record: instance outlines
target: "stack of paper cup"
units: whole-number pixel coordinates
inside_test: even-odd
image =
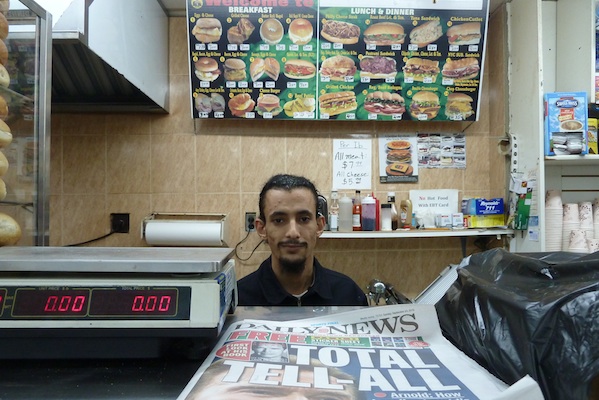
[[[581,229],[573,229],[570,233],[569,244],[568,251],[578,253],[588,253],[589,251],[586,235],[585,231]]]
[[[567,203],[563,205],[562,242],[562,250],[568,251],[570,247],[570,234],[572,230],[576,230],[580,229],[580,220],[578,207],[578,203]]]
[[[599,198],[596,198],[593,202],[593,223],[594,233],[593,237],[596,239],[599,239]]]
[[[562,250],[563,220],[563,213],[564,213],[561,196],[561,192],[558,190],[547,190],[545,198],[545,221],[546,219],[545,227],[546,251],[558,251]]]
[[[594,239],[594,234],[593,213],[592,202],[579,202],[579,211],[580,229],[584,230],[586,234],[587,239]]]

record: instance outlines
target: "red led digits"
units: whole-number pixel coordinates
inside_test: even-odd
[[[12,315],[16,317],[34,317],[45,316],[60,317],[81,316],[86,314],[88,306],[90,293],[89,289],[32,289],[24,288],[22,289],[17,289],[13,303],[12,310]]]
[[[44,312],[51,313],[56,312],[63,313],[67,313],[71,312],[78,313],[82,311],[84,306],[85,306],[86,296],[74,296],[66,295],[60,296],[52,295],[48,297],[44,308]]]
[[[158,301],[158,296],[147,296],[139,295],[134,297],[131,310],[134,312],[154,312],[156,311],[161,313],[168,312],[170,308],[171,300],[172,296],[168,295],[160,296],[160,299]]]

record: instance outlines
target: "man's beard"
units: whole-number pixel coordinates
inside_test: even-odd
[[[294,275],[300,275],[304,271],[306,263],[306,258],[301,259],[297,260],[292,260],[282,257],[279,261],[282,272]]]

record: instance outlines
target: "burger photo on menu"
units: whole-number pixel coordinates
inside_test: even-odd
[[[284,67],[284,75],[291,79],[308,79],[314,77],[316,73],[316,69],[315,65],[311,62],[306,60],[300,59],[290,59],[285,62]]]
[[[246,113],[254,111],[255,102],[248,93],[241,93],[235,95],[228,101],[228,105],[229,109],[234,116],[241,117],[246,117]]]
[[[312,40],[313,34],[313,28],[312,24],[309,20],[302,18],[297,18],[292,21],[289,26],[288,31],[288,36],[292,43],[299,45],[303,45],[308,43]]]
[[[197,18],[196,23],[191,32],[198,41],[204,43],[211,43],[216,42],[221,39],[222,31],[222,25],[219,19],[213,18]]]
[[[321,77],[327,77],[333,81],[345,81],[346,77],[353,77],[357,70],[354,60],[348,56],[337,55],[325,59],[322,63],[320,69],[320,73]]]
[[[379,91],[369,92],[366,96],[364,101],[363,108],[370,113],[392,115],[392,114],[401,115],[405,112],[405,102],[403,97],[398,93],[394,93]]]
[[[445,113],[446,117],[450,120],[465,120],[474,114],[472,107],[473,98],[465,93],[452,93],[448,95],[447,100],[445,107]]]
[[[357,43],[361,32],[360,27],[354,24],[348,22],[332,20],[324,20],[322,24],[321,35],[325,39],[333,43],[352,44]]]
[[[229,43],[236,44],[241,44],[248,40],[251,35],[255,29],[255,27],[249,19],[245,18],[241,18],[235,26],[230,27],[227,31],[227,38]]]
[[[410,149],[403,149],[401,150],[391,150],[387,152],[386,163],[389,164],[397,163],[401,163],[412,164],[412,155]]]
[[[256,109],[255,109],[258,114],[262,116],[265,113],[271,113],[273,117],[279,114],[284,110],[280,105],[280,100],[278,96],[271,94],[264,94],[257,99]]]
[[[395,140],[388,142],[386,145],[387,150],[391,151],[394,150],[407,150],[411,148],[411,144],[409,141],[405,140]]]
[[[437,77],[440,72],[439,61],[420,58],[416,57],[412,57],[406,61],[405,65],[402,68],[404,76],[404,80],[411,79],[414,81],[422,82],[427,79],[431,79],[432,83],[436,82]]]
[[[411,45],[412,44],[416,44],[419,48],[427,45],[434,42],[442,36],[442,28],[439,20],[432,20],[420,25],[419,25],[412,29],[409,35]]]
[[[367,44],[373,44],[377,46],[387,46],[404,43],[405,39],[405,35],[403,26],[397,23],[389,22],[380,22],[369,26],[364,32],[364,42]]]
[[[201,57],[194,63],[195,71],[195,76],[202,81],[206,81],[211,82],[215,80],[220,76],[221,72],[218,66],[217,61],[212,58],[206,57]]]
[[[279,61],[272,57],[268,57],[264,59],[262,58],[256,58],[251,62],[250,67],[250,74],[252,81],[256,81],[262,78],[263,75],[265,74],[274,81],[278,80],[280,72],[280,66]]]
[[[226,81],[246,81],[246,63],[240,59],[232,58],[228,59],[224,62],[224,76]]]
[[[467,45],[478,44],[481,39],[481,22],[470,22],[452,26],[447,30],[446,34],[448,38],[448,43],[451,45]]]
[[[366,77],[372,79],[382,79],[393,78],[397,75],[396,60],[390,57],[374,56],[365,56],[359,61],[360,71],[360,77],[362,78]]]
[[[480,69],[478,59],[471,57],[454,60],[451,59],[446,62],[441,72],[444,77],[455,80],[462,80],[473,79],[477,77],[479,73]]]
[[[263,41],[267,44],[271,45],[275,45],[279,43],[282,38],[284,33],[282,24],[279,20],[272,18],[264,20],[260,28],[260,36]]]
[[[350,91],[344,91],[342,92],[336,92],[326,93],[320,96],[319,97],[319,110],[321,114],[327,114],[332,116],[356,110],[357,106],[355,93]]]
[[[437,116],[440,109],[440,104],[438,95],[431,91],[419,91],[414,94],[409,108],[409,112],[413,119],[418,120],[432,120]]]

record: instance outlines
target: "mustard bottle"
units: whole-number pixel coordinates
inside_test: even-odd
[[[411,228],[412,222],[412,204],[410,199],[404,199],[406,200],[401,200],[400,204],[399,223],[401,228],[407,229]]]

